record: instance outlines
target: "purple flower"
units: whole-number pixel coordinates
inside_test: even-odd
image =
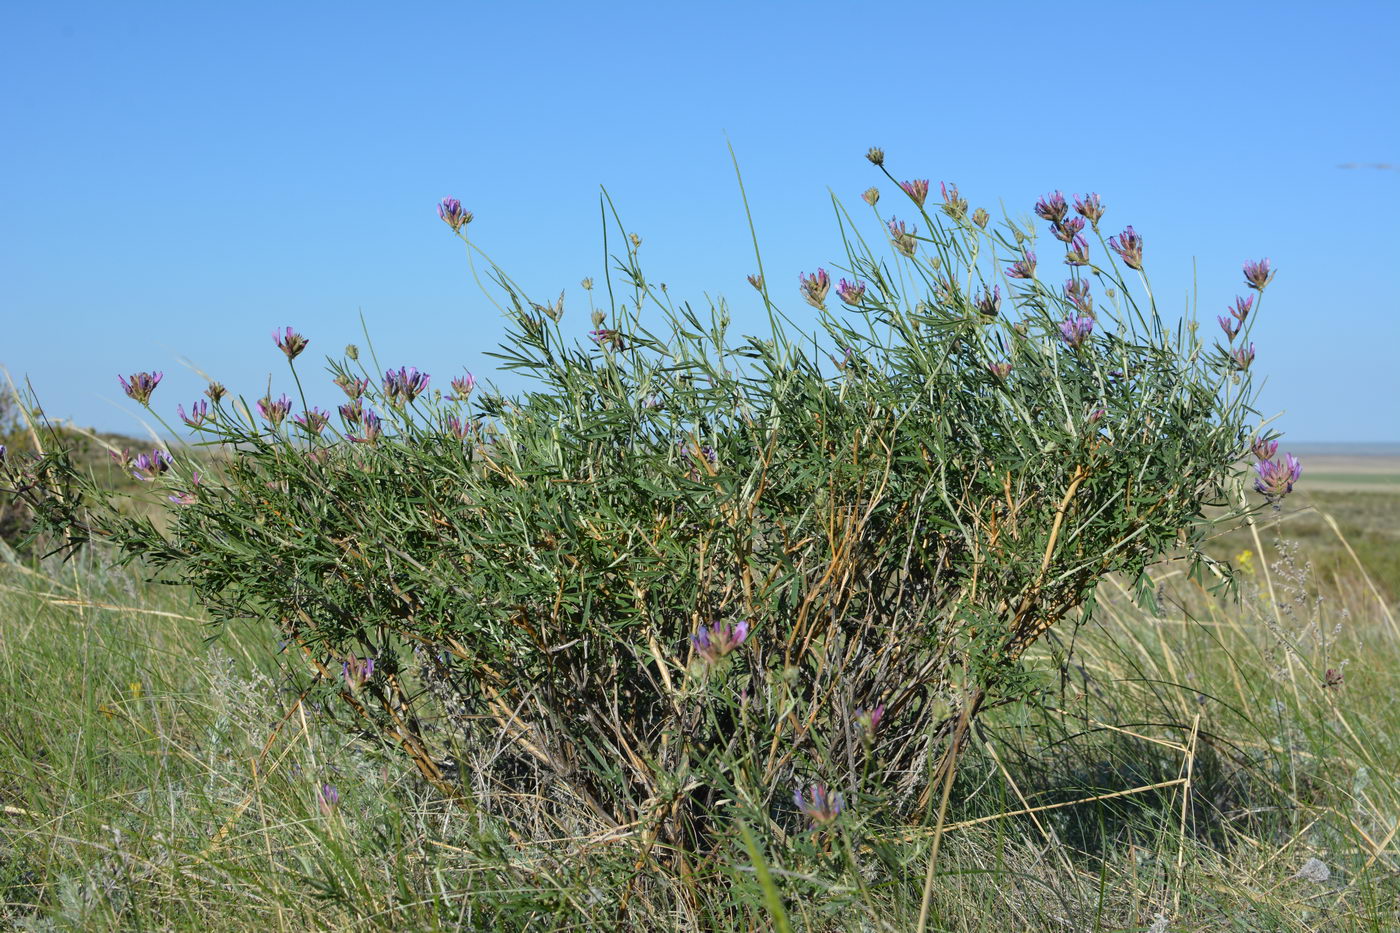
[[[849,282],[842,277],[837,288],[837,294],[841,301],[849,305],[856,306],[860,304],[866,289],[865,283],[859,281]]]
[[[1074,209],[1096,227],[1099,221],[1105,212],[1105,208],[1098,194],[1092,193],[1085,196],[1082,200],[1076,195],[1074,202]]]
[[[1071,265],[1089,265],[1089,249],[1087,240],[1081,235],[1077,235],[1073,239],[1066,254],[1065,263]]]
[[[1003,381],[1009,376],[1013,369],[1013,365],[1009,362],[1003,361],[988,363],[986,366],[988,372],[996,379]]]
[[[144,453],[137,455],[131,462],[132,475],[139,480],[149,482],[170,469],[174,461],[170,454],[159,448],[155,448],[149,455]]]
[[[1218,323],[1231,342],[1239,332],[1241,325],[1239,321],[1231,317],[1222,315],[1217,317]]]
[[[1255,468],[1257,475],[1254,486],[1257,491],[1272,499],[1278,499],[1291,492],[1301,475],[1302,470],[1300,462],[1291,454],[1287,454],[1284,460],[1265,459],[1255,464]]]
[[[921,209],[924,204],[929,191],[930,183],[926,178],[921,180],[916,180],[900,182],[900,186]]]
[[[448,415],[443,418],[443,426],[445,431],[452,435],[458,440],[464,440],[473,435],[479,428],[479,424],[471,419],[465,419],[455,415]]]
[[[129,379],[118,376],[126,395],[142,405],[148,405],[150,397],[163,377],[163,372],[139,372],[131,375]]]
[[[911,226],[906,229],[906,224],[902,221],[891,219],[888,224],[892,240],[898,252],[907,257],[912,258],[917,248],[917,226]]]
[[[1143,241],[1141,236],[1136,233],[1133,227],[1129,225],[1115,238],[1111,237],[1109,241],[1110,246],[1123,260],[1126,265],[1136,270],[1141,270],[1143,254]]]
[[[974,306],[985,317],[994,317],[998,314],[1001,304],[1001,298],[998,285],[989,293],[984,286],[974,298]]]
[[[695,635],[691,636],[692,647],[707,662],[714,663],[726,656],[743,644],[749,633],[749,622],[745,620],[735,624],[731,624],[717,621],[708,626],[702,624]]]
[[[855,721],[868,738],[876,732],[885,712],[885,706],[881,704],[871,710],[856,709],[854,717]]]
[[[361,397],[369,386],[369,379],[358,379],[342,373],[335,377],[334,383],[341,388],[348,398],[353,400]]]
[[[1067,280],[1064,286],[1064,296],[1077,310],[1086,315],[1091,315],[1093,311],[1093,302],[1090,292],[1090,283],[1086,280]]]
[[[1255,348],[1252,342],[1247,347],[1243,346],[1230,351],[1230,355],[1238,369],[1242,371],[1248,370],[1255,357]]]
[[[830,289],[830,281],[829,276],[823,268],[819,268],[811,277],[806,274],[800,275],[800,290],[806,302],[816,308],[821,310],[825,309],[824,301]]]
[[[1277,440],[1256,437],[1251,446],[1251,452],[1258,460],[1270,460],[1276,455],[1278,447]]]
[[[208,402],[202,399],[192,403],[190,414],[186,412],[182,404],[177,407],[177,413],[180,419],[189,426],[197,429],[205,422],[211,420],[208,410]]]
[[[426,389],[430,379],[428,374],[419,372],[415,367],[402,367],[398,370],[389,370],[385,372],[383,384],[384,394],[393,405],[400,408],[413,401]]]
[[[956,184],[940,183],[944,212],[953,219],[959,219],[966,215],[968,203],[965,199],[961,198]]]
[[[342,664],[342,675],[348,687],[353,691],[358,691],[372,679],[375,667],[375,660],[371,658],[360,659],[352,655]]]
[[[362,418],[364,412],[362,398],[356,397],[350,401],[339,406],[338,411],[342,419],[347,425],[358,423]]]
[[[328,426],[330,418],[329,412],[313,407],[293,419],[309,434],[314,435],[320,434]]]
[[[201,483],[201,478],[199,472],[193,471],[191,479],[191,489],[187,491],[178,492],[167,497],[172,503],[179,505],[189,505],[194,504],[197,500],[197,489]]]
[[[1093,329],[1094,319],[1086,315],[1065,319],[1060,325],[1060,330],[1065,343],[1072,348],[1078,349],[1087,341]]]
[[[1254,300],[1254,296],[1243,297],[1237,295],[1234,305],[1228,309],[1232,317],[1242,324],[1243,324],[1251,310]]]
[[[1107,414],[1106,409],[1100,407],[1091,410],[1087,416],[1087,420],[1090,425],[1098,424]]]
[[[1059,240],[1066,243],[1071,243],[1084,227],[1085,221],[1078,217],[1069,217],[1051,224],[1051,232]]]
[[[463,209],[459,200],[454,198],[444,198],[439,203],[437,208],[440,218],[450,226],[456,232],[473,220],[473,214],[469,211]]]
[[[329,818],[336,810],[340,802],[340,793],[334,785],[326,783],[320,786],[317,791],[317,804],[323,815]]]
[[[1264,288],[1272,279],[1277,272],[1271,268],[1269,258],[1263,260],[1246,262],[1243,267],[1244,276],[1248,286],[1262,292]]]
[[[616,351],[626,350],[627,346],[624,336],[620,331],[613,329],[601,328],[589,332],[588,337],[598,345]]]
[[[382,434],[382,420],[374,411],[366,409],[362,412],[357,420],[357,427],[358,433],[345,435],[347,439],[354,443],[374,443]]]
[[[1055,191],[1039,200],[1034,207],[1035,213],[1043,219],[1053,223],[1061,221],[1067,216],[1068,206],[1064,197],[1060,191]]]
[[[257,402],[258,411],[267,422],[276,430],[289,414],[291,409],[291,400],[284,394],[274,401],[269,395],[264,397]]]
[[[843,808],[843,799],[839,793],[831,793],[825,784],[817,783],[810,787],[810,800],[804,794],[801,787],[794,791],[793,799],[797,809],[809,819],[813,829],[830,824],[838,817]]]
[[[283,351],[289,361],[293,359],[303,351],[309,343],[308,339],[295,332],[291,326],[285,327],[285,333],[277,331],[272,332],[277,347]]]
[[[1016,262],[1006,270],[1007,276],[1012,278],[1029,279],[1034,278],[1037,260],[1034,251],[1027,251],[1024,258]]]
[[[465,376],[457,377],[451,380],[450,384],[453,391],[451,398],[459,401],[466,400],[473,391],[476,383],[475,377],[468,371]]]

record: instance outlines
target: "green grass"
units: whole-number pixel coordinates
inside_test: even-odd
[[[215,642],[185,592],[86,564],[0,571],[0,873],[0,917],[24,929],[724,929],[773,929],[785,918],[793,930],[913,930],[919,910],[931,830],[882,826],[851,805],[838,836],[782,840],[759,828],[736,840],[725,861],[695,866],[688,882],[649,869],[646,838],[636,830],[578,839],[543,823],[531,837],[512,837],[485,812],[447,805],[423,789],[392,757],[343,734],[298,700],[276,670],[276,636],[244,627]],[[933,889],[930,930],[1145,930],[1162,914],[1170,930],[1388,930],[1397,927],[1400,805],[1400,639],[1385,609],[1360,585],[1315,586],[1287,549],[1255,564],[1238,603],[1220,603],[1165,573],[1159,612],[1139,611],[1110,584],[1092,621],[1057,633],[1031,663],[1043,685],[1038,703],[992,711],[979,722],[959,770]],[[340,808],[323,814],[315,796],[323,781],[340,789]],[[1329,866],[1326,883],[1294,877],[1310,857]],[[1328,667],[1345,672],[1339,689],[1322,686]]]

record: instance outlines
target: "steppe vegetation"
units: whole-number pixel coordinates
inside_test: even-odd
[[[1391,683],[1400,653],[1387,529],[1329,521],[1322,572],[1287,538],[1301,469],[1252,407],[1253,328],[1274,273],[1267,260],[1244,264],[1245,290],[1214,323],[1164,321],[1152,296],[1140,233],[1101,234],[1102,200],[1048,195],[1033,208],[1054,240],[1017,218],[994,226],[953,187],[914,179],[892,188],[912,222],[880,213],[877,189],[865,193],[880,240],[836,204],[847,248],[839,284],[820,268],[780,293],[757,267],[750,279],[770,333],[734,340],[725,303],[700,312],[651,284],[638,259],[642,244],[604,203],[613,267],[585,285],[591,332],[559,300],[536,303],[467,236],[473,217],[451,198],[438,207],[510,324],[499,358],[534,381],[511,397],[463,372],[435,392],[426,372],[379,363],[370,344],[327,359],[327,376],[346,394],[337,416],[306,402],[308,337],[288,326],[274,335],[294,392],[249,402],[220,384],[175,412],[192,445],[139,450],[54,426],[30,406],[3,456],[14,530],[30,532],[0,576],[0,909],[16,928],[919,930],[1389,930],[1398,920],[1394,839],[1400,828],[1400,720]],[[122,377],[131,399],[160,415],[159,372]]]

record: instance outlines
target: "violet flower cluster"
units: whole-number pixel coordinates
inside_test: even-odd
[[[428,386],[431,377],[426,373],[419,372],[415,367],[400,367],[400,369],[386,371],[383,382],[384,396],[396,407],[401,408],[415,400]]]
[[[708,626],[702,624],[690,640],[693,648],[705,661],[712,664],[719,661],[743,644],[749,633],[750,623],[746,620],[734,624],[717,621]]]
[[[811,828],[815,829],[832,824],[842,811],[844,804],[841,794],[831,792],[825,784],[816,783],[811,786],[809,796],[800,788],[794,791],[793,800],[798,810],[809,819]]]
[[[151,396],[163,377],[163,372],[139,372],[130,375],[129,379],[119,376],[119,380],[127,396],[143,405],[148,405]]]
[[[825,310],[825,299],[831,287],[831,282],[828,273],[822,268],[818,268],[816,272],[810,276],[804,273],[800,275],[800,290],[805,301],[810,305],[820,310]]]

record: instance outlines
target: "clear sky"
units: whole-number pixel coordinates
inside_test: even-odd
[[[648,273],[678,297],[729,296],[737,330],[762,330],[757,298],[744,280],[754,261],[725,140],[732,141],[743,168],[772,286],[798,309],[797,274],[836,259],[839,245],[828,190],[852,203],[880,177],[862,154],[880,144],[896,177],[955,181],[973,205],[1023,216],[1044,192],[1100,192],[1113,232],[1130,223],[1143,235],[1159,303],[1184,308],[1195,259],[1202,317],[1210,322],[1242,289],[1240,262],[1268,256],[1279,269],[1254,332],[1266,407],[1296,441],[1400,441],[1400,303],[1395,287],[1400,224],[1400,3],[663,3],[53,2],[0,4],[0,363],[31,380],[49,414],[108,429],[140,430],[115,375],[147,368],[167,372],[155,400],[164,412],[198,397],[204,380],[180,364],[184,358],[251,398],[287,381],[271,329],[292,324],[312,339],[306,362],[358,340],[362,310],[384,363],[418,365],[443,385],[464,366],[489,379],[502,322],[471,281],[460,245],[434,214],[437,199],[453,194],[475,213],[474,238],[542,300],[567,289],[566,311],[581,333],[589,328],[579,279],[603,273],[597,192],[604,184],[642,245]]]

